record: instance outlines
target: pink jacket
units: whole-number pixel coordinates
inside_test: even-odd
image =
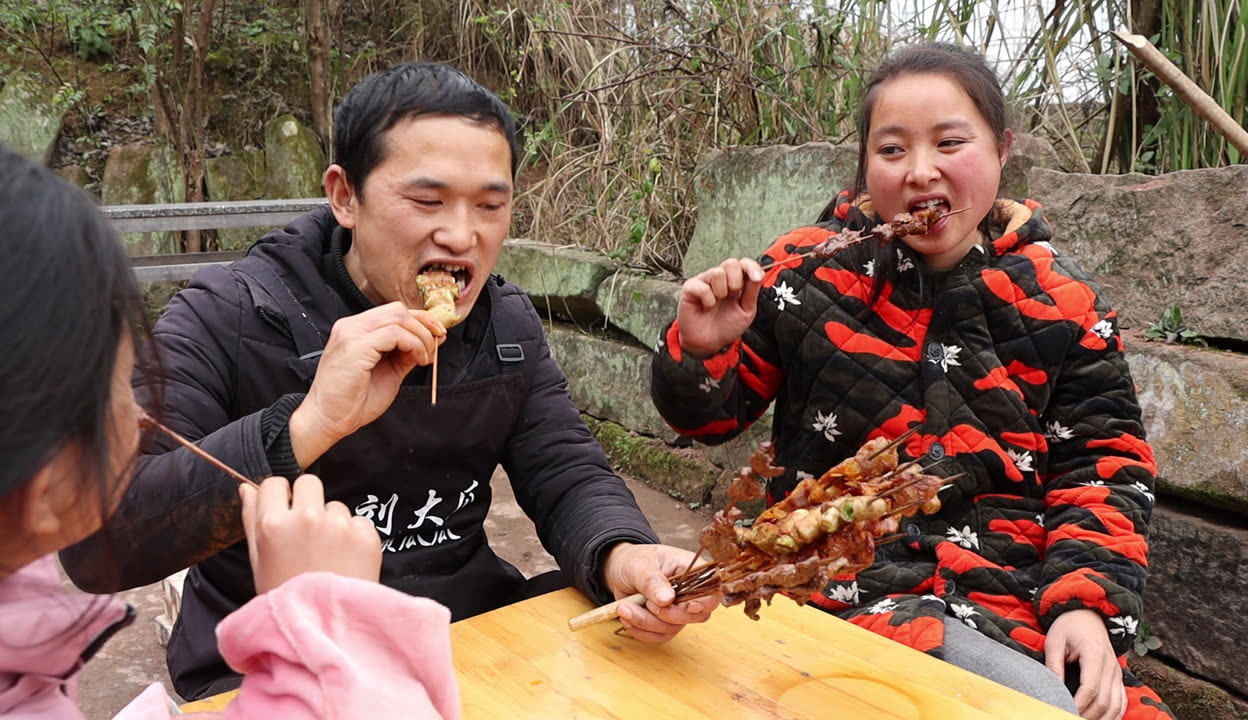
[[[459,719],[458,689],[451,661],[448,610],[431,600],[409,596],[378,584],[325,573],[307,573],[249,602],[218,625],[217,634],[222,654],[231,667],[246,675],[239,695],[226,710],[226,720],[382,717]],[[116,598],[64,592],[54,555],[46,557],[0,580],[0,718],[27,720],[82,719],[76,703],[76,675],[82,666],[84,653],[128,618],[129,608]],[[175,707],[161,686],[153,684],[117,715],[115,720],[167,720]]]

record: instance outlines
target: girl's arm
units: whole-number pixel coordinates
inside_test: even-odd
[[[1096,300],[1080,324],[1083,333],[1075,338],[1042,420],[1049,445],[1049,466],[1044,478],[1047,534],[1045,562],[1035,600],[1039,618],[1046,631],[1060,614],[1076,609],[1089,608],[1102,616],[1116,653],[1123,654],[1133,641],[1141,611],[1141,598],[1147,572],[1147,540],[1156,472],[1152,449],[1145,440],[1140,411],[1118,333],[1115,315],[1088,281]]]

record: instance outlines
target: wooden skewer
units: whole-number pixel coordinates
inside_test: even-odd
[[[157,421],[144,411],[140,409],[140,423],[149,427],[156,428],[207,462],[240,482],[258,488],[257,483],[243,475],[198,446],[171,429]]]
[[[917,426],[911,428],[871,455],[866,459],[868,462],[888,451],[899,446],[917,432]]]
[[[433,354],[432,371],[431,400],[431,405],[437,405],[437,394],[438,362],[438,346],[436,343]]]
[[[814,256],[818,254],[819,250],[813,250],[804,253],[787,257],[777,262],[777,265]],[[956,214],[970,210],[970,206],[942,214],[940,219]],[[869,231],[862,231],[864,238],[873,234]]]

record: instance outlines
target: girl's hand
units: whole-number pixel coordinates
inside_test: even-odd
[[[1087,720],[1120,720],[1124,715],[1127,703],[1121,668],[1111,644],[1105,624],[1100,615],[1091,610],[1080,609],[1064,613],[1055,620],[1046,636],[1045,653],[1045,665],[1064,681],[1065,663],[1078,661],[1080,666],[1080,683],[1074,699],[1081,717]]]
[[[349,577],[378,581],[382,559],[380,540],[374,525],[366,518],[353,515],[345,505],[337,501],[325,503],[322,482],[314,475],[302,475],[293,483],[293,491],[284,477],[271,477],[263,481],[258,491],[249,485],[240,485],[243,521],[257,594],[263,593],[304,572],[326,571]]]
[[[695,354],[708,355],[715,353],[739,338],[752,323],[756,314],[757,300],[764,274],[758,263],[751,258],[727,259],[716,267],[709,269],[686,281],[682,287],[677,314],[681,347]]]

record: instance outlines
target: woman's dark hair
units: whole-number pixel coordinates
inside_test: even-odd
[[[496,128],[504,135],[510,148],[513,179],[519,162],[515,120],[507,106],[495,95],[458,70],[444,64],[408,62],[400,64],[365,78],[348,92],[334,114],[333,160],[342,167],[357,196],[363,200],[363,188],[368,176],[384,159],[384,134],[401,121],[425,115],[461,116]]]
[[[0,145],[0,232],[4,250],[0,270],[0,333],[5,347],[0,356],[0,394],[6,405],[0,416],[0,500],[23,485],[61,450],[72,445],[78,449],[84,490],[109,498],[122,478],[109,477],[110,449],[115,435],[110,418],[110,389],[119,345],[126,335],[134,336],[135,322],[141,312],[141,297],[124,248],[110,225],[83,191],[19,154]]]
[[[999,146],[1008,142],[1007,108],[999,80],[982,55],[948,43],[931,42],[906,46],[889,55],[873,73],[866,84],[857,122],[858,158],[852,194],[855,198],[865,192],[869,134],[873,112],[881,87],[892,79],[917,74],[943,74],[964,90],[989,126]],[[890,256],[894,246],[872,243],[877,280],[866,308],[872,307],[881,295],[885,280],[896,280],[895,264]],[[819,216],[818,223],[830,222],[834,217],[838,200],[833,199]],[[990,238],[991,212],[979,224],[980,231]]]

